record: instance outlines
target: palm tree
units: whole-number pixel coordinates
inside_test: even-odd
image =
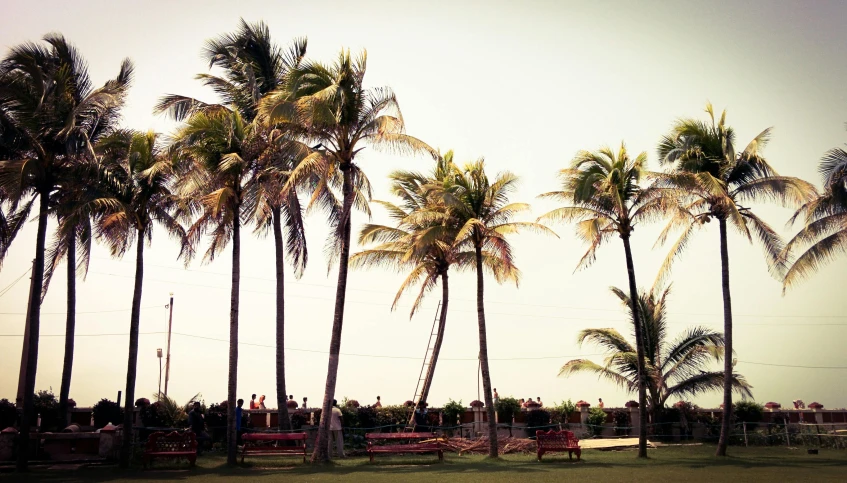
[[[517,233],[523,228],[547,233],[553,233],[537,223],[511,221],[516,214],[529,210],[529,205],[524,203],[509,203],[509,193],[516,188],[518,177],[508,172],[499,173],[492,183],[486,174],[484,160],[480,160],[465,165],[461,170],[457,170],[434,190],[449,211],[458,221],[459,228],[455,236],[455,249],[459,252],[472,252],[477,281],[477,308],[480,351],[479,355],[485,403],[487,410],[489,436],[489,457],[498,458],[498,443],[489,367],[484,299],[484,271],[489,270],[498,282],[513,281],[518,285],[520,273],[515,265],[511,246],[505,236]]]
[[[353,255],[350,260],[351,268],[388,267],[399,271],[409,269],[409,274],[400,287],[391,306],[394,311],[402,295],[417,285],[421,288],[410,312],[410,319],[417,312],[425,295],[441,281],[442,297],[436,338],[430,357],[428,367],[417,404],[426,403],[433,379],[445,332],[449,302],[449,269],[456,265],[460,270],[473,267],[474,254],[470,251],[459,252],[454,241],[459,227],[456,220],[437,197],[432,196],[433,184],[443,183],[445,179],[456,171],[451,150],[443,156],[438,158],[433,172],[429,175],[406,171],[396,171],[390,175],[392,192],[402,200],[399,205],[387,202],[378,202],[385,207],[396,226],[366,224],[361,231],[359,243],[363,245],[377,243],[378,245]],[[485,261],[492,259],[486,251]]]
[[[51,196],[62,188],[63,172],[72,166],[92,160],[91,146],[98,136],[114,125],[132,76],[132,64],[124,59],[118,76],[97,89],[93,87],[84,61],[76,49],[60,34],[49,34],[43,38],[48,46],[28,43],[13,47],[0,64],[0,124],[2,131],[0,152],[4,155],[0,165],[0,197],[8,206],[6,240],[0,244],[5,251],[38,200],[38,223],[32,281],[33,287],[29,301],[30,313],[28,324],[30,335],[27,356],[20,449],[18,453],[18,467],[25,470],[28,460],[30,422],[34,417],[33,397],[38,353],[41,302],[44,277],[47,225]]]
[[[794,251],[802,252],[793,262],[785,275],[783,282],[786,289],[806,278],[816,271],[820,266],[834,258],[847,247],[847,151],[840,148],[833,148],[825,154],[821,161],[819,170],[823,178],[824,192],[802,206],[791,219],[791,223],[802,217],[805,223],[804,228],[787,243],[782,258],[788,260]],[[797,246],[805,248],[797,251]]]
[[[366,52],[354,60],[348,51],[342,51],[334,65],[308,62],[295,70],[289,84],[263,100],[261,110],[274,124],[300,129],[304,140],[318,142],[318,149],[303,159],[293,171],[286,185],[295,187],[317,178],[316,192],[311,204],[327,209],[332,229],[329,242],[330,264],[339,259],[339,270],[326,386],[322,410],[325,415],[329,414],[335,393],[343,320],[350,246],[352,207],[366,209],[369,195],[369,183],[354,159],[366,145],[385,148],[394,152],[411,154],[425,152],[437,156],[434,150],[421,141],[406,134],[402,115],[394,93],[388,88],[366,89],[363,83],[366,70]],[[321,421],[312,461],[328,461],[328,436],[330,417],[324,417]],[[336,188],[341,184],[342,203],[338,203],[328,188]]]
[[[591,245],[578,264],[577,270],[592,264],[600,245],[616,235],[623,241],[631,301],[637,300],[636,277],[630,239],[636,225],[664,216],[675,203],[674,190],[655,186],[642,187],[640,183],[649,174],[646,169],[647,156],[644,151],[634,159],[630,159],[623,142],[617,154],[607,147],[595,152],[580,151],[572,162],[571,167],[560,172],[563,186],[562,191],[546,193],[540,196],[564,202],[570,205],[555,209],[541,216],[538,220],[576,222],[578,236]],[[638,369],[639,418],[640,422],[638,457],[646,457],[646,377],[644,336],[638,304],[633,304],[632,311],[637,353],[636,365]]]
[[[637,304],[644,334],[647,400],[655,424],[659,422],[660,413],[670,398],[691,398],[707,392],[718,391],[723,388],[724,371],[706,371],[709,362],[720,362],[724,355],[724,338],[722,334],[699,326],[690,328],[673,340],[669,339],[666,310],[669,288],[640,293]],[[576,338],[579,344],[591,343],[604,349],[608,354],[602,365],[585,359],[569,360],[559,371],[560,378],[582,373],[593,373],[631,392],[638,392],[639,384],[636,350],[616,329],[583,329]],[[731,374],[734,390],[745,397],[752,397],[750,386],[742,375]],[[611,288],[632,316],[633,301],[626,292],[617,288]]]
[[[259,233],[272,228],[275,246],[276,266],[276,386],[280,430],[291,429],[286,403],[284,332],[285,315],[284,272],[286,254],[291,258],[295,269],[295,277],[300,278],[306,265],[307,255],[301,205],[295,188],[285,186],[289,174],[308,149],[298,143],[290,126],[277,126],[258,114],[259,102],[270,93],[283,87],[291,71],[299,67],[306,53],[307,42],[305,38],[295,39],[287,50],[283,51],[273,42],[267,25],[262,22],[251,24],[241,19],[236,33],[222,35],[205,43],[204,54],[210,66],[222,69],[222,75],[201,74],[197,77],[220,96],[222,104],[207,104],[189,97],[177,95],[165,95],[156,107],[157,112],[167,112],[176,120],[182,121],[193,113],[235,110],[248,122],[255,122],[253,140],[259,145],[250,149],[259,156],[251,164],[252,174],[245,188],[253,193],[256,204],[250,208]]]
[[[252,156],[248,149],[255,125],[247,123],[238,111],[219,110],[206,112],[197,112],[188,119],[175,135],[170,150],[175,159],[180,180],[179,195],[184,206],[180,209],[186,214],[200,214],[187,231],[182,254],[188,264],[193,258],[197,247],[203,236],[209,234],[212,238],[203,260],[209,262],[223,251],[228,243],[232,242],[232,266],[230,312],[230,336],[228,382],[227,457],[228,464],[236,464],[236,444],[235,413],[237,394],[238,333],[240,277],[240,233],[243,222],[249,215],[249,201],[245,200],[246,186],[252,170]]]
[[[82,198],[96,190],[97,185],[87,186],[91,181],[98,178],[96,170],[84,167],[80,170],[74,170],[74,176],[66,176],[67,182],[63,184],[63,190],[57,192],[58,199],[51,201],[59,222],[59,228],[46,256],[47,260],[42,289],[42,299],[46,294],[51,279],[60,262],[64,260],[66,264],[67,290],[67,299],[65,345],[59,404],[59,414],[64,428],[68,423],[68,403],[74,355],[75,333],[76,281],[78,273],[84,277],[87,273],[90,257],[92,235],[91,214],[83,205]],[[77,263],[77,255],[81,257]]]
[[[177,209],[174,172],[171,159],[166,156],[159,135],[153,132],[142,133],[129,130],[120,130],[100,141],[95,148],[101,159],[103,172],[102,193],[86,204],[95,214],[95,235],[110,248],[112,256],[122,257],[135,242],[136,250],[134,288],[131,310],[123,428],[133,428],[134,396],[136,378],[144,263],[144,245],[151,243],[153,226],[159,223],[172,237],[182,240],[186,233],[172,213]],[[121,444],[120,463],[124,468],[129,465],[132,446],[132,433],[128,431]]]
[[[812,185],[800,179],[778,175],[761,154],[770,138],[771,127],[758,134],[740,153],[735,150],[735,131],[725,123],[726,111],[716,123],[712,104],[706,105],[710,123],[694,119],[680,119],[662,139],[658,148],[660,163],[671,167],[663,183],[678,187],[684,194],[683,203],[660,236],[659,243],[663,243],[672,230],[682,228],[681,236],[672,247],[658,275],[657,284],[667,275],[674,260],[681,254],[694,231],[714,218],[719,222],[725,344],[727,353],[733,353],[733,336],[727,237],[727,227],[730,223],[749,240],[755,235],[763,246],[770,273],[782,277],[785,262],[779,257],[784,245],[777,233],[742,203],[764,200],[771,200],[786,206],[801,205],[816,192]],[[725,358],[724,404],[721,434],[717,450],[717,456],[725,456],[729,434],[732,405],[732,358]]]

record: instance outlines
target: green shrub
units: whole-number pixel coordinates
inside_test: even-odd
[[[618,436],[625,436],[629,435],[631,426],[631,422],[630,413],[628,410],[616,410],[612,413],[615,423],[615,434]]]
[[[59,408],[58,401],[50,389],[36,392],[33,402],[34,403],[36,418],[40,415],[41,419],[41,423],[40,430],[46,432],[57,432],[64,428],[60,427],[64,420],[59,413]],[[37,423],[37,419],[33,423]]]
[[[0,399],[0,430],[10,427],[15,427],[17,419],[17,410],[15,404],[4,398],[5,399]]]
[[[764,410],[764,406],[753,401],[737,401],[733,406],[733,415],[735,420],[739,422],[746,422],[747,430],[755,430],[763,417]]]
[[[298,430],[308,423],[308,419],[306,415],[308,413],[303,413],[298,411],[291,414],[291,428],[294,430]]]
[[[577,410],[576,405],[570,399],[548,408],[551,415],[551,422],[555,424],[561,424],[568,428],[568,417]]]
[[[406,424],[411,416],[411,409],[400,405],[389,405],[376,409],[376,426],[401,426]]]
[[[547,410],[541,409],[535,409],[526,412],[526,427],[527,435],[533,438],[536,434],[536,430],[549,430],[550,420],[550,414]]]
[[[602,408],[596,407],[590,409],[587,421],[589,432],[594,436],[599,436],[603,430],[603,426],[606,422],[607,416],[606,412]]]
[[[446,403],[442,411],[443,417],[443,422],[444,426],[451,427],[459,424],[459,417],[466,411],[460,399],[458,402],[451,399]]]
[[[122,424],[124,412],[122,408],[115,402],[105,398],[103,398],[92,407],[93,416],[95,428],[102,428],[110,423],[114,425]]]
[[[519,412],[521,408],[520,402],[516,399],[512,397],[500,398],[495,406],[498,417],[500,423],[511,425],[515,414]]]

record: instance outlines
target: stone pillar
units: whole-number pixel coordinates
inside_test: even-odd
[[[639,407],[629,407],[631,425],[632,429],[631,435],[635,434],[635,435],[639,434],[640,426],[640,422]]]
[[[13,450],[16,439],[18,435],[18,431],[11,427],[10,427],[0,431],[0,461],[11,461],[13,458]]]
[[[589,411],[590,406],[588,405],[581,405],[580,407],[579,405],[580,415],[580,421],[583,426],[584,426],[588,423]]]
[[[480,407],[473,407],[472,410],[474,417],[474,421],[473,428],[475,434],[483,433],[483,425],[484,427],[483,417],[484,409]]]
[[[116,427],[111,424],[106,424],[108,425],[99,430],[100,437],[98,455],[102,458],[112,459],[116,455],[117,451],[120,447],[117,427]]]

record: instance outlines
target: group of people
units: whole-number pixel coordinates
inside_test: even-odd
[[[267,409],[265,405],[265,400],[266,396],[264,395],[259,396],[258,401],[256,400],[257,396],[256,394],[252,394],[251,399],[249,406],[249,410],[260,410]],[[298,403],[294,399],[294,395],[289,395],[286,403],[288,408],[298,408]],[[308,407],[307,403],[308,399],[307,397],[303,397],[302,408],[306,408]]]

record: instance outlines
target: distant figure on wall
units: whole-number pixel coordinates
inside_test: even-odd
[[[338,405],[337,400],[333,400],[333,405],[331,413],[330,428],[332,439],[335,441],[336,451],[340,458],[345,458],[343,436],[342,417],[342,413]],[[331,447],[329,452],[331,457],[332,452]]]
[[[297,404],[295,400],[294,402],[294,397],[293,395],[289,395],[288,398],[287,407],[294,409],[297,409]]]
[[[499,402],[499,395],[496,388],[494,388],[493,391],[493,402],[496,406]]]
[[[258,405],[257,409],[266,409],[266,407],[264,403],[265,399],[265,395],[261,395],[263,396],[260,396]]]
[[[543,407],[543,404],[540,397],[537,397],[537,403],[539,407]]]
[[[303,397],[303,399],[302,408],[305,409],[308,407],[307,404],[307,397]]]
[[[252,394],[251,396],[251,400],[249,405],[249,409],[254,410],[254,409],[258,409],[258,404],[257,406],[256,399],[257,395],[256,394]]]
[[[604,403],[602,399],[603,398],[599,398],[598,407],[602,409],[603,407],[604,409]]]
[[[236,424],[237,440],[237,444],[241,444],[242,430],[241,426],[242,422],[243,407],[244,401],[243,399],[237,399],[237,405],[235,413],[236,415]]]
[[[372,406],[375,408],[381,408],[382,406],[381,401],[381,397],[379,396],[376,397],[376,403]]]
[[[520,399],[520,404],[521,408],[526,408],[526,400],[523,398]]]

